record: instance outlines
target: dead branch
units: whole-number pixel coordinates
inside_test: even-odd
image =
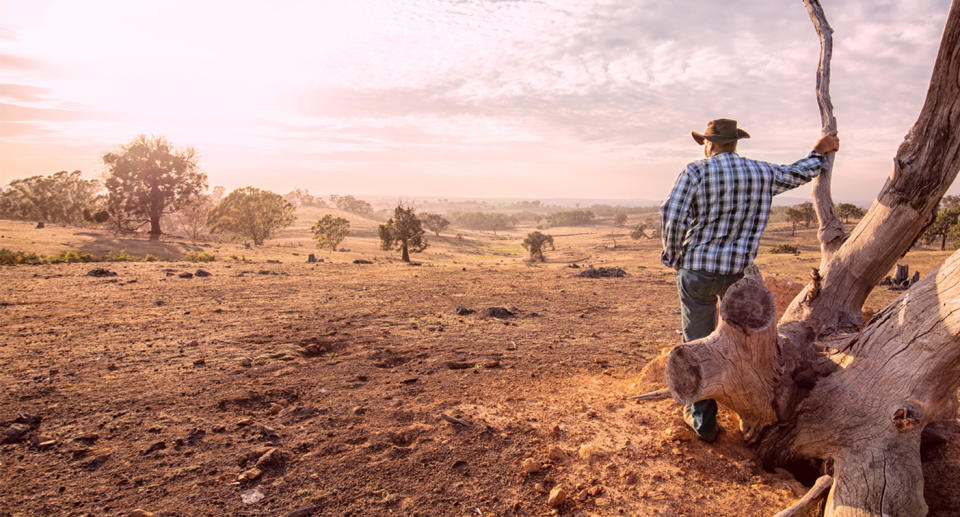
[[[810,515],[819,515],[823,501],[827,496],[829,490],[833,483],[833,478],[827,474],[818,478],[814,485],[810,489],[802,498],[789,507],[777,513],[774,517],[806,517]]]
[[[652,391],[643,394],[635,395],[626,398],[630,400],[646,401],[661,400],[671,398],[671,394],[669,388],[664,388]]]
[[[471,422],[458,418],[449,415],[445,413],[441,413],[440,416],[442,419],[452,424],[458,425],[466,427],[470,427],[473,425]]]
[[[818,237],[821,243],[821,266],[828,261],[844,241],[846,236],[842,222],[835,213],[831,190],[831,178],[835,152],[831,152],[826,155],[826,165],[821,173],[813,182],[813,200],[819,222]],[[804,0],[804,4],[818,34],[821,44],[817,74],[816,86],[818,105],[821,117],[823,135],[838,128],[829,91],[830,75],[830,66],[832,55],[832,36],[833,30],[827,21],[819,0]]]

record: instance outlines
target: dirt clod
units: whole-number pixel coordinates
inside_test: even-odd
[[[532,474],[538,472],[542,469],[542,465],[536,460],[533,458],[529,457],[524,459],[521,465],[521,469],[524,474]]]
[[[591,264],[591,266],[577,274],[578,277],[591,278],[623,277],[626,276],[626,271],[619,267],[606,267],[594,268]]]
[[[548,498],[548,504],[552,507],[556,508],[562,505],[566,500],[567,494],[562,485],[556,485],[550,492]]]
[[[96,268],[89,270],[86,274],[86,276],[99,277],[110,277],[117,276],[117,273],[103,268]]]
[[[482,310],[482,314],[483,316],[501,319],[510,318],[514,316],[513,312],[503,307],[490,307]]]

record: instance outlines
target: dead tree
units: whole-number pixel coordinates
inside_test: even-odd
[[[819,464],[832,478],[818,482],[818,487],[830,486],[822,512],[829,516],[918,516],[926,514],[920,454],[921,434],[930,423],[957,418],[957,392],[960,381],[960,253],[954,255],[864,324],[861,309],[868,294],[934,219],[938,203],[960,168],[960,0],[952,1],[924,106],[897,152],[890,177],[865,217],[847,236],[833,211],[828,172],[821,175],[814,189],[822,253],[818,275],[796,296],[777,325],[772,297],[757,275],[749,275],[731,288],[721,305],[719,327],[708,337],[676,347],[667,360],[668,385],[675,399],[682,403],[713,397],[740,416],[744,439],[768,467]],[[834,127],[827,88],[832,33],[817,0],[804,0],[822,42],[817,89],[825,131]]]

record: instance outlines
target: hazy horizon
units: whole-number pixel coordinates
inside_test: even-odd
[[[194,146],[211,185],[261,187],[283,193],[300,186],[313,192],[381,196],[543,199],[663,199],[684,163],[703,157],[689,131],[702,131],[709,118],[734,117],[753,137],[741,143],[741,155],[782,163],[803,157],[820,133],[814,86],[819,43],[801,2],[704,2],[688,6],[648,1],[418,1],[294,2],[280,7],[219,2],[144,4],[134,2],[0,1],[5,17],[0,23],[0,185],[21,177],[75,169],[97,178],[103,168],[100,157],[142,134],[163,136],[177,146]],[[842,141],[833,183],[835,200],[868,203],[889,175],[895,151],[916,118],[926,92],[949,3],[945,0],[846,2],[824,6],[835,33],[832,90]],[[808,195],[808,187],[787,194],[798,199]]]

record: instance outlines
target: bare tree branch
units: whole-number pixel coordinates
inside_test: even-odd
[[[821,243],[821,267],[827,263],[846,238],[843,225],[835,212],[831,191],[831,179],[835,153],[830,151],[826,156],[826,166],[819,176],[813,181],[813,200],[819,221],[818,237]],[[819,0],[802,0],[818,34],[821,46],[818,65],[816,86],[818,105],[820,111],[823,135],[838,128],[829,91],[830,77],[830,66],[832,55],[832,36],[833,30],[827,21]]]

